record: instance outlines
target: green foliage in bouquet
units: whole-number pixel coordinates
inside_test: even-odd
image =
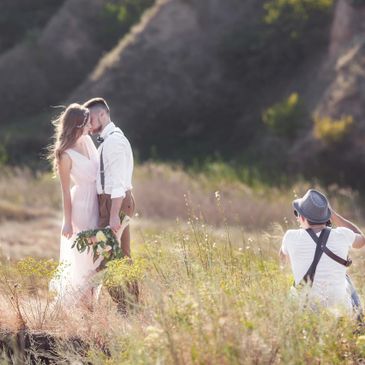
[[[124,254],[120,247],[119,243],[116,238],[113,232],[110,228],[101,229],[89,230],[80,232],[77,236],[71,248],[77,247],[76,248],[80,253],[93,251],[93,261],[96,262],[100,257],[104,258],[99,266],[98,271],[102,270],[109,261],[117,259],[122,259],[124,256]]]

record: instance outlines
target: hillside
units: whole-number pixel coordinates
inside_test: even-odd
[[[313,77],[314,71],[310,62],[304,60],[290,69],[284,64],[267,69],[259,64],[245,64],[245,42],[251,42],[249,31],[260,33],[260,19],[265,1],[247,1],[243,4],[235,1],[228,1],[224,3],[211,1],[188,1],[173,0],[160,2],[154,14],[128,40],[124,40],[111,52],[102,59],[88,78],[68,99],[73,100],[81,96],[85,99],[93,95],[104,95],[114,106],[114,114],[140,149],[143,156],[148,156],[153,148],[159,155],[184,158],[209,153],[222,153],[237,157],[247,152],[247,145],[261,130],[261,110],[285,95],[299,88],[306,92],[306,81]],[[327,50],[314,49],[311,56],[318,60]],[[261,80],[260,67],[268,76]],[[304,75],[296,75],[296,70],[305,71]],[[253,54],[253,62],[258,55]]]
[[[252,18],[257,11],[257,1],[247,1],[244,6],[234,1],[221,2],[213,1],[186,1],[174,0],[159,2],[151,14],[144,19],[144,23],[127,40],[123,40],[113,51],[102,59],[88,79],[73,93],[69,100],[81,97],[85,99],[93,95],[104,95],[113,106],[113,115],[123,126],[131,138],[138,146],[143,157],[148,157],[152,150],[156,148],[159,155],[173,158],[184,157],[189,154],[206,152],[211,153],[224,148],[223,139],[230,138],[232,132],[227,128],[237,117],[237,99],[232,94],[233,90],[226,78],[225,71],[218,53],[227,36],[243,18]],[[209,123],[213,128],[206,129]]]
[[[51,105],[61,102],[69,90],[78,85],[92,68],[102,54],[104,48],[97,43],[90,24],[102,8],[102,2],[92,2],[80,0],[67,0],[63,5],[47,23],[39,35],[21,42],[1,55],[0,60],[0,77],[2,81],[0,87],[0,98],[3,106],[0,112],[0,124],[4,124],[6,120],[31,113],[41,112]],[[88,12],[82,11],[87,6]]]
[[[67,0],[53,15],[33,43],[20,43],[0,55],[0,76],[4,81],[0,87],[1,104],[12,107],[0,108],[0,123],[6,150],[12,163],[21,163],[24,148],[29,149],[27,156],[39,155],[51,132],[49,121],[54,110],[49,106],[84,100],[95,95],[105,96],[112,108],[112,117],[125,131],[131,140],[138,158],[142,160],[153,158],[199,164],[203,161],[219,158],[232,163],[234,167],[271,182],[287,180],[298,175],[311,179],[318,177],[328,183],[334,182],[359,188],[364,187],[365,178],[354,172],[354,167],[364,163],[362,148],[363,82],[363,64],[364,6],[361,1],[333,0],[307,1],[248,0],[244,2],[208,0],[160,0],[155,3],[141,0],[91,1],[84,3],[80,0]],[[26,133],[18,135],[17,130],[27,125]],[[12,118],[14,126],[8,126],[7,119]],[[148,8],[140,23],[138,18]]]
[[[324,131],[326,127],[332,127],[332,132],[328,131],[322,140],[314,137],[311,128],[295,148],[292,154],[301,156],[303,167],[310,167],[314,174],[325,175],[325,179],[330,182],[335,179],[344,181],[361,189],[365,179],[360,172],[364,167],[365,161],[364,139],[365,135],[365,111],[364,107],[365,97],[364,89],[365,83],[364,73],[365,69],[365,6],[353,6],[347,1],[338,1],[332,25],[328,57],[320,68],[328,82],[327,86],[314,109],[313,114],[327,118],[327,125],[322,126]],[[346,131],[343,122],[345,117],[350,117],[352,121]],[[345,132],[343,138],[336,140],[336,129],[341,136],[341,130]]]

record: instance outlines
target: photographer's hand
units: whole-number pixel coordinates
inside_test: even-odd
[[[353,248],[361,248],[365,246],[365,237],[360,228],[355,225],[355,224],[348,220],[343,217],[331,208],[331,212],[332,214],[331,219],[334,224],[338,227],[344,227],[349,229],[353,231],[356,235],[355,240],[352,245]]]
[[[358,234],[363,235],[362,231],[356,225],[350,221],[346,219],[339,214],[333,209],[331,207],[331,213],[332,213],[331,217],[331,221],[338,227],[345,227],[349,229]]]

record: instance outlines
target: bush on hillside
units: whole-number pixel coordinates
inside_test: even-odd
[[[292,138],[295,137],[301,125],[301,119],[303,116],[302,104],[299,98],[298,93],[292,93],[289,97],[280,102],[275,104],[267,109],[262,115],[262,119],[264,123],[271,131],[280,136]]]
[[[265,26],[263,33],[265,47],[267,51],[274,59],[280,67],[283,60],[287,66],[289,60],[299,62],[302,56],[307,52],[311,52],[314,47],[321,45],[328,39],[327,25],[329,24],[331,12],[334,0],[271,0],[264,3],[265,14],[263,22]]]
[[[262,13],[259,21],[254,23],[250,20],[239,25],[233,33],[228,36],[223,48],[223,58],[229,66],[227,71],[236,77],[238,72],[246,79],[254,80],[256,87],[258,82],[265,81],[269,78],[281,77],[280,71],[287,76],[288,72],[294,70],[307,54],[311,53],[326,42],[328,38],[328,32],[334,0],[271,0],[262,2]],[[232,68],[232,62],[236,64]]]
[[[348,134],[354,122],[352,116],[343,116],[337,120],[333,119],[329,116],[325,116],[321,117],[317,115],[314,120],[314,136],[318,139],[323,141],[328,144],[336,143],[342,141],[344,137]]]
[[[287,59],[298,62],[305,52],[310,52],[314,46],[324,44],[328,38],[328,32],[326,32],[326,27],[329,22],[334,0],[272,0],[264,4],[265,13],[264,22],[266,26],[265,34],[266,40],[266,45],[271,53],[280,62]]]
[[[333,6],[334,0],[270,0],[265,3],[264,6],[266,13],[264,21],[268,24],[273,24],[289,20],[294,27],[297,28],[301,25],[297,24],[296,27],[293,22],[295,20],[297,21],[308,22],[312,21],[317,12],[325,12],[329,10]]]
[[[98,32],[97,35],[98,39],[104,44],[106,49],[110,48],[123,36],[128,33],[131,27],[138,22],[145,10],[152,6],[156,0],[112,0],[107,2],[101,15],[100,19],[100,26],[96,28]]]

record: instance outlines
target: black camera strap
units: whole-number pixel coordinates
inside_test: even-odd
[[[330,231],[331,230],[324,228],[326,229],[323,229],[319,237],[311,230],[314,234],[315,238],[310,234],[308,229],[307,232],[309,233],[316,244],[316,248],[313,260],[309,268],[303,278],[299,284],[300,285],[304,285],[309,283],[310,286],[314,285],[313,284],[315,274],[317,266],[324,251],[323,249],[326,245],[329,237]]]
[[[348,258],[346,260],[340,257],[334,253],[326,246],[328,241],[329,236],[331,232],[331,228],[324,228],[321,232],[319,238],[311,228],[310,228],[306,230],[316,244],[316,248],[313,261],[308,270],[299,284],[300,285],[308,284],[308,282],[311,287],[313,284],[314,278],[317,266],[323,253],[324,253],[332,259],[342,265],[348,268],[352,264],[352,260]]]
[[[352,260],[348,257],[346,260],[337,255],[333,252],[325,245],[324,244],[323,250],[325,254],[338,263],[346,267],[347,267],[351,266],[352,262]],[[317,243],[319,239],[313,230],[309,228],[309,229],[306,230],[313,240]],[[330,231],[329,227],[324,229]]]

